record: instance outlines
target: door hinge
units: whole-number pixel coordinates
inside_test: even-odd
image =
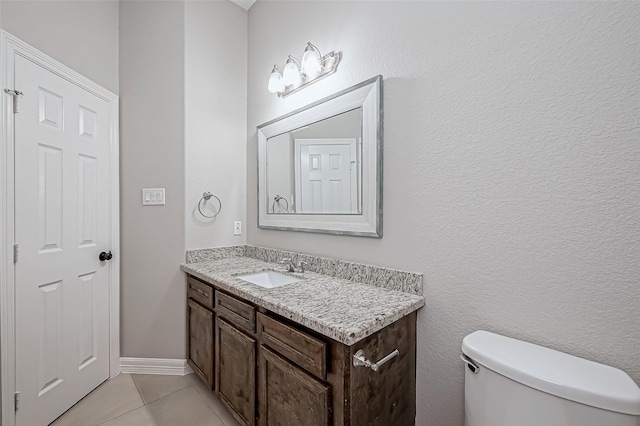
[[[18,244],[14,244],[13,257],[14,264],[16,264],[18,259],[18,254],[19,248]]]
[[[15,392],[14,393],[14,408],[16,412],[18,411],[19,401],[19,397],[20,393],[21,392],[17,391]]]
[[[13,97],[13,110],[14,114],[19,112],[19,105],[20,99],[23,95],[23,92],[16,90],[8,89],[4,89],[5,92]]]

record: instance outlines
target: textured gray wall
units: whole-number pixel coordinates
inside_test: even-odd
[[[463,424],[463,367],[458,358],[462,337],[477,329],[488,329],[625,369],[639,383],[640,318],[637,311],[640,304],[640,125],[640,3],[418,2],[258,2],[249,10],[248,135],[248,217],[256,218],[256,125],[378,74],[385,76],[384,239],[373,239],[260,230],[252,218],[248,231],[248,243],[424,272],[426,305],[418,314],[418,425],[459,426]],[[308,40],[324,51],[340,50],[345,54],[338,73],[284,100],[266,92],[267,80],[274,62],[282,66],[288,54],[300,56]]]
[[[184,261],[185,249],[240,244],[245,244],[245,236],[233,236],[233,220],[245,222],[247,22],[247,11],[229,2],[149,2],[125,1],[120,5],[121,79],[121,115],[122,291],[122,357],[185,358],[186,302],[185,277],[178,265]],[[215,221],[202,220],[196,206],[204,191],[211,191],[223,201],[222,211]],[[141,187],[166,187],[167,205],[160,207],[142,207],[141,202]]]
[[[2,0],[0,4],[2,20],[1,25],[3,29],[111,91],[118,94],[118,1],[10,1]]]
[[[121,329],[122,357],[185,358],[185,301],[186,295],[184,274],[179,270],[179,264],[184,261],[185,245],[185,223],[184,204],[185,200],[184,87],[184,6],[182,2],[148,2],[126,1],[120,3],[120,35],[121,141]],[[166,206],[141,206],[141,191],[142,187],[166,187]]]
[[[186,248],[193,249],[246,243],[246,232],[239,236],[233,236],[233,222],[238,220],[246,224],[246,146],[247,11],[228,1],[186,1],[185,7],[185,142],[186,202],[185,206]],[[210,191],[221,199],[223,208],[215,220],[203,219],[196,208],[204,191]],[[218,206],[212,199],[211,204]]]

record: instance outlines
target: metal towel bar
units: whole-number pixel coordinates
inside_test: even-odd
[[[389,361],[399,355],[398,349],[396,349],[378,361],[374,362],[368,359],[362,349],[360,349],[354,354],[353,359],[353,363],[354,367],[368,367],[376,373],[381,366]]]

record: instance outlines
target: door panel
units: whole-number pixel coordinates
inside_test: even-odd
[[[98,180],[97,171],[97,159],[90,156],[80,155],[78,159],[79,161],[79,172],[78,176],[79,190],[79,210],[78,214],[79,236],[79,248],[96,247],[95,241],[97,230],[97,187]]]
[[[98,260],[99,251],[110,250],[110,161],[109,106],[107,102],[21,56],[15,55],[15,87],[25,93],[20,102],[20,112],[15,115],[15,238],[20,247],[20,255],[15,269],[16,345],[16,390],[20,391],[20,407],[16,415],[17,426],[36,426],[47,425],[106,379],[109,375],[109,264]]]
[[[234,416],[242,425],[251,426],[255,425],[255,401],[256,341],[219,317],[216,320],[216,389],[221,399],[228,407]]]
[[[189,335],[188,336],[188,361],[194,371],[207,386],[212,390],[214,386],[214,316],[213,312],[205,308],[192,299],[188,299],[187,304],[187,315]]]
[[[62,300],[63,286],[62,280],[38,286],[39,290],[38,304],[39,344],[41,350],[38,355],[38,364],[37,368],[39,381],[38,386],[38,396],[44,395],[62,382],[63,370],[62,366],[63,350],[63,344],[62,340],[63,334],[62,326],[63,304]]]
[[[79,316],[78,321],[79,325],[78,342],[78,360],[79,362],[78,369],[81,370],[86,367],[97,359],[97,340],[98,336],[96,332],[98,326],[95,315],[97,286],[96,273],[93,272],[79,276],[81,283],[79,291],[80,291]]]
[[[330,387],[316,379],[302,370],[262,345],[259,345],[259,382],[258,386],[259,410],[259,426],[328,426],[330,422]]]
[[[42,144],[38,144],[39,173],[38,188],[38,210],[40,223],[38,227],[39,249],[40,254],[47,252],[62,250],[62,207],[63,203],[62,196],[62,149],[47,146]]]

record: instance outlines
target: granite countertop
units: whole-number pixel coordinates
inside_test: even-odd
[[[232,257],[224,259],[182,264],[181,269],[185,272],[262,307],[289,319],[319,333],[349,346],[378,331],[399,319],[424,306],[424,297],[312,272],[298,273],[287,273],[282,265],[247,257]],[[302,279],[299,282],[275,288],[265,288],[240,280],[237,276],[270,269]]]

